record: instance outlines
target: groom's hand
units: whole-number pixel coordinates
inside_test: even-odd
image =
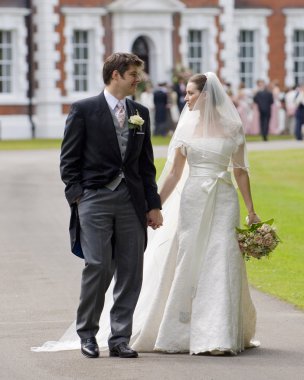
[[[147,225],[154,229],[154,230],[162,226],[163,222],[163,218],[160,210],[158,209],[151,209],[147,214]]]

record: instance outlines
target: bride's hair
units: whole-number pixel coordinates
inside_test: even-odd
[[[208,85],[208,76],[204,74],[196,74],[191,77],[190,78],[188,82],[194,83],[196,87],[201,93],[204,92],[208,92],[210,97],[210,101],[209,105],[213,107],[216,107],[222,105],[225,99],[224,98],[221,93],[222,92],[216,91],[216,90],[212,85]]]
[[[199,91],[202,92],[205,86],[207,79],[206,75],[202,74],[196,74],[191,77],[190,78],[188,82],[194,83]]]

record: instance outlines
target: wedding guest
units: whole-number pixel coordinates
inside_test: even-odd
[[[155,127],[154,122],[155,115],[154,117],[155,110],[153,92],[153,88],[151,83],[147,82],[144,90],[140,95],[139,102],[143,105],[148,108],[150,115],[150,119],[151,125],[150,123],[151,131],[151,135],[152,133],[153,135]]]
[[[155,123],[154,136],[166,136],[168,132],[169,128],[168,113],[168,104],[169,104],[167,84],[166,82],[160,82],[154,92],[154,97],[155,119]]]
[[[234,98],[234,103],[236,106],[243,124],[244,131],[246,134],[250,134],[251,130],[250,125],[252,121],[252,112],[251,104],[252,100],[251,100],[247,89],[246,91],[245,85],[242,81],[239,86],[238,91],[235,97]]]
[[[271,117],[269,123],[269,133],[273,135],[277,135],[283,132],[284,128],[285,118],[285,111],[282,105],[283,95],[280,89],[279,83],[278,80],[273,80],[270,84],[269,89],[272,93],[273,97],[273,103],[271,106]]]
[[[178,82],[174,84],[173,89],[176,92],[177,96],[176,100],[179,111],[181,113],[185,105],[185,101],[184,99],[186,92],[186,84],[184,78],[180,77],[178,78]]]
[[[253,99],[254,101],[257,105],[259,113],[260,127],[260,133],[264,141],[268,141],[269,125],[271,114],[271,107],[273,103],[273,97],[272,92],[269,91],[264,81],[259,79],[258,83],[259,89],[255,95]]]
[[[297,93],[295,103],[296,101],[296,106],[297,106],[295,115],[296,121],[295,132],[295,136],[297,140],[302,140],[303,138],[302,131],[302,127],[304,123],[304,82],[299,88]]]
[[[296,104],[296,94],[297,96],[296,86],[294,86],[287,89],[287,90],[284,97],[284,101],[286,113],[285,128],[285,134],[287,134],[294,135],[295,131],[295,115],[297,107]]]

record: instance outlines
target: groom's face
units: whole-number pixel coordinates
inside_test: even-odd
[[[130,65],[128,69],[122,76],[118,73],[117,78],[117,85],[120,89],[123,92],[124,96],[135,95],[136,88],[141,79],[142,72],[141,68],[137,67],[138,66]]]

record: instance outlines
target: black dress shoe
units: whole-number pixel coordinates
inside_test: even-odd
[[[87,338],[81,339],[81,351],[83,355],[89,358],[95,358],[99,357],[99,348],[97,343],[95,337],[89,337],[91,338]]]
[[[130,358],[136,358],[138,357],[138,353],[134,350],[132,350],[126,342],[123,342],[121,343],[109,350],[109,356],[111,357]]]

